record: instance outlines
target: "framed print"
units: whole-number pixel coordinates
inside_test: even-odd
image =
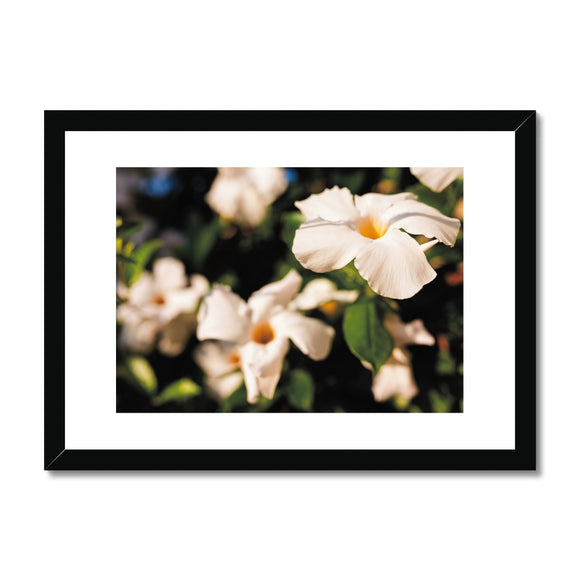
[[[536,461],[535,346],[535,227],[535,111],[45,111],[45,470],[534,470]]]

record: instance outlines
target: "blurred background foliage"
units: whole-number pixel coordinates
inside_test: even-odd
[[[290,251],[294,234],[303,219],[293,203],[332,186],[348,187],[354,194],[414,192],[420,201],[436,208],[446,215],[463,219],[463,183],[461,177],[440,193],[435,193],[417,181],[407,168],[285,168],[288,185],[286,192],[273,202],[265,220],[254,229],[241,227],[220,217],[211,210],[204,198],[217,174],[217,168],[118,168],[117,173],[117,280],[130,286],[157,257],[174,256],[184,263],[188,274],[201,273],[212,283],[217,282],[228,285],[244,299],[265,284],[279,279],[294,267],[303,277],[304,283],[321,276],[303,268]],[[191,357],[198,340],[193,335],[182,354],[170,358],[155,350],[145,356],[124,351],[118,339],[121,327],[117,324],[117,412],[461,412],[463,407],[463,224],[454,248],[437,243],[426,255],[439,275],[412,298],[391,304],[404,322],[422,318],[427,329],[436,339],[435,346],[411,345],[413,373],[420,393],[410,401],[394,398],[380,403],[375,401],[371,392],[372,372],[362,367],[345,342],[341,315],[329,316],[315,309],[311,314],[334,326],[336,333],[330,355],[323,361],[315,362],[304,356],[292,345],[284,362],[283,372],[273,400],[262,399],[255,405],[247,405],[245,386],[241,387],[225,400],[218,402],[206,395],[203,373]],[[360,280],[355,269],[350,266],[324,275],[342,289],[360,289]]]

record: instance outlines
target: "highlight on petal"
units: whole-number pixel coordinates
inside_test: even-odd
[[[411,200],[406,200],[393,205],[385,214],[389,224],[389,228],[401,228],[411,234],[425,236],[429,238],[435,238],[449,246],[454,246],[461,223],[457,218],[449,218],[434,208],[425,204]]]
[[[295,203],[295,205],[303,214],[307,220],[313,220],[318,218],[329,221],[349,221],[356,222],[359,216],[359,213],[354,204],[354,199],[352,193],[346,188],[341,188],[335,186],[330,189],[326,189],[321,193],[317,194],[313,194],[304,200]]]
[[[417,200],[416,194],[410,193],[387,194],[373,193],[368,193],[361,196],[356,195],[354,196],[355,204],[361,215],[375,215],[377,216],[384,212],[392,205],[401,201],[408,200]]]
[[[392,336],[397,346],[404,346],[413,344],[422,345],[435,345],[435,338],[427,331],[422,320],[417,319],[407,323],[402,322],[399,316],[393,313],[391,313],[386,316],[384,323],[385,326]]]
[[[352,303],[357,299],[359,292],[355,290],[350,291],[346,290],[338,290],[335,284],[331,281],[325,278],[317,278],[308,283],[304,288],[291,303],[290,308],[298,310],[311,310],[332,302],[343,303]]]
[[[251,311],[252,322],[256,322],[267,316],[275,306],[287,306],[290,301],[295,297],[299,290],[302,282],[302,277],[292,268],[281,280],[266,285],[251,295],[248,301],[248,305]]]
[[[297,312],[283,311],[272,319],[272,325],[280,335],[288,337],[301,351],[312,359],[317,361],[325,359],[328,356],[335,333],[332,327],[317,319],[307,317]]]
[[[440,192],[463,174],[463,168],[451,167],[452,168],[440,167],[413,167],[409,169],[413,175],[422,183],[435,192]]]
[[[344,222],[334,222],[317,219],[302,224],[296,232],[292,248],[293,253],[300,263],[306,268],[316,272],[326,272],[341,268],[353,260],[359,251],[372,241],[360,235],[353,226]]]
[[[253,167],[247,169],[246,174],[248,178],[252,183],[264,201],[270,204],[286,190],[288,183],[284,169],[279,167]]]
[[[219,401],[227,398],[240,387],[243,381],[243,374],[240,372],[232,372],[232,373],[217,377],[208,377],[206,380],[206,384],[210,395],[215,399]]]
[[[418,394],[418,389],[413,374],[410,354],[404,349],[395,347],[390,358],[379,370],[373,381],[372,388],[372,392],[376,401],[382,402],[396,396],[404,399],[409,400]]]
[[[228,287],[216,284],[206,296],[202,303],[198,316],[197,336],[199,340],[214,339],[230,342],[244,343],[248,338],[250,324],[249,315],[249,309],[244,301]]]
[[[389,228],[386,234],[381,238],[374,241],[359,252],[355,260],[355,266],[374,292],[388,298],[401,299],[409,298],[417,293],[426,284],[432,281],[437,275],[428,262],[418,243],[412,237],[397,229]]]
[[[275,339],[266,344],[261,344],[250,341],[240,349],[242,359],[244,360],[248,367],[256,377],[263,377],[268,376],[274,373],[283,360],[288,350],[289,346],[288,340],[284,335],[278,334]]]
[[[156,288],[161,291],[171,290],[185,287],[187,283],[184,264],[178,259],[171,257],[164,257],[156,260],[153,266],[153,275],[155,279]]]

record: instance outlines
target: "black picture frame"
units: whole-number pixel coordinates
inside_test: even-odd
[[[536,112],[531,110],[511,111],[80,111],[45,111],[45,338],[44,433],[44,469],[49,470],[536,470],[536,250],[529,240],[536,238]],[[511,450],[478,449],[468,450],[324,450],[135,450],[81,450],[65,448],[65,205],[65,131],[250,131],[507,131],[515,133],[516,216],[515,233],[516,294],[515,311],[516,342],[515,347],[515,448]]]

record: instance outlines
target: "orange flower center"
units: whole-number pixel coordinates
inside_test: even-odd
[[[228,361],[231,365],[235,366],[239,366],[241,360],[239,354],[234,352],[235,353],[231,353],[228,359]]]
[[[252,330],[251,338],[253,342],[260,344],[267,344],[273,340],[275,336],[274,331],[268,322],[261,322],[256,325]]]
[[[337,301],[332,300],[323,304],[319,307],[322,312],[328,315],[333,315],[337,312],[338,306],[338,305]]]
[[[377,239],[383,236],[386,232],[388,228],[388,224],[381,221],[377,220],[371,216],[363,216],[358,223],[358,229],[359,233],[365,237],[372,239]]]
[[[152,299],[153,304],[157,305],[158,306],[162,306],[166,304],[166,300],[164,296],[164,295],[159,293],[155,295]]]

